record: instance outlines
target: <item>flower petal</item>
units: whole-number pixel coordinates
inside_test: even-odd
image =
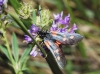
[[[3,5],[4,0],[0,0],[0,6]]]
[[[61,13],[56,15],[57,14],[53,14],[54,18],[55,21],[58,22],[60,21],[58,20],[62,20],[63,12],[63,10]]]
[[[32,41],[32,40],[28,35],[24,35],[24,40],[28,43]]]
[[[55,22],[54,20],[53,23],[50,29],[50,31],[57,31],[58,30],[58,26]]]
[[[69,26],[70,18],[70,14],[67,14],[69,15],[65,17],[64,20],[59,20],[59,24],[61,24],[65,25],[66,28],[70,27]]]
[[[35,57],[38,53],[38,51],[36,51],[37,47],[37,45],[35,45],[30,53],[31,56]]]
[[[66,32],[66,28],[59,28],[59,32],[63,33]]]
[[[69,33],[75,33],[75,29],[76,31],[78,29],[76,25],[77,24],[74,24]]]
[[[65,24],[69,24],[70,18],[70,14],[67,14],[69,15],[65,17],[64,20]]]
[[[37,33],[39,30],[39,28],[33,24],[31,27],[31,32]]]

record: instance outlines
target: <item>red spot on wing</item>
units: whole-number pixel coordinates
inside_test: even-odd
[[[62,45],[62,43],[56,40],[56,43],[60,45],[61,43]]]
[[[56,40],[55,44],[58,48],[59,46],[59,45],[63,44],[62,43]]]
[[[51,34],[54,36],[58,35],[57,34],[57,32],[55,31],[51,31]]]
[[[43,42],[45,43],[48,48],[50,47],[50,42],[48,41]]]
[[[55,43],[56,46],[59,47],[59,44]]]

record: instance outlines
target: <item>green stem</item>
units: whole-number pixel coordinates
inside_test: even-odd
[[[12,55],[9,44],[7,39],[6,32],[3,28],[2,30],[5,42],[5,44],[7,48],[10,59],[9,59],[13,65],[14,61]]]
[[[23,74],[20,70],[18,63],[14,62],[14,60],[12,56],[11,50],[7,39],[6,32],[2,27],[2,29],[3,35],[6,47],[8,51],[8,54],[10,58],[8,59],[11,61],[13,69],[14,69],[15,73],[16,74]]]

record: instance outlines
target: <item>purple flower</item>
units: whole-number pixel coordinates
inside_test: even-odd
[[[69,33],[75,33],[75,29],[76,31],[78,29],[75,23],[72,28],[71,28]]]
[[[37,45],[35,45],[30,53],[31,56],[35,57],[38,53],[39,52],[35,49],[37,49]]]
[[[69,15],[65,17],[64,20],[60,20],[59,23],[60,24],[66,25],[65,26],[66,28],[69,27],[70,18],[70,14],[67,14]]]
[[[58,31],[62,33],[67,32],[66,29],[67,28],[59,28],[59,30]]]
[[[0,0],[0,14],[2,14],[3,11],[3,8],[7,8],[7,2],[8,2],[8,0]],[[3,7],[4,6],[4,7]]]
[[[4,1],[5,0],[0,0],[0,6],[2,6]]]
[[[60,13],[62,14],[56,14],[58,15],[54,14],[53,13],[54,19],[55,22],[60,22],[58,21],[62,20],[63,12]]]
[[[70,20],[70,14],[67,14],[69,15],[65,17],[64,20],[62,19],[63,13],[62,11],[61,13],[56,15],[54,14],[53,13],[54,17],[54,21],[57,23],[67,25],[67,28]]]
[[[0,14],[2,14],[3,10],[2,6],[4,1],[5,0],[0,0]]]
[[[62,32],[66,32],[67,28],[69,27],[70,15],[69,13],[68,16],[67,16],[63,19],[62,20],[63,12],[60,13],[62,14],[56,14],[58,15],[53,14],[54,16],[54,20],[52,25],[50,29],[50,31],[57,31]],[[63,26],[63,28],[60,28],[60,26]]]
[[[58,26],[55,22],[54,20],[53,23],[50,29],[52,31],[57,31],[58,30]]]
[[[44,55],[37,46],[38,45],[35,45],[30,53],[31,56],[36,57],[37,55],[38,54],[43,57],[44,57]],[[43,46],[44,50],[48,52],[49,51],[46,46],[43,45],[42,48]]]
[[[25,42],[29,43],[33,41],[32,40],[28,35],[24,35],[25,39],[24,37]]]
[[[31,27],[31,32],[33,33],[37,33],[39,30],[39,28],[33,24]]]
[[[62,11],[61,13],[56,15],[54,14],[53,14],[54,16],[54,20],[52,25],[50,29],[50,31],[56,31],[64,33],[64,32],[71,33],[76,33],[73,31],[77,30],[77,27],[75,23],[72,28],[71,28],[69,32],[68,29],[70,22],[70,14],[67,15],[67,17],[66,15],[64,19],[62,19],[63,13]]]
[[[37,33],[39,30],[39,28],[33,24],[31,27],[31,28],[32,29],[27,31],[35,38],[37,34]],[[32,39],[27,35],[23,35],[25,36],[24,40],[28,43],[32,42]]]

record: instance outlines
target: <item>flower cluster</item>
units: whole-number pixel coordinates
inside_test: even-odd
[[[20,18],[25,19],[31,18],[29,17],[31,16],[33,9],[32,11],[32,7],[31,4],[27,3],[21,3],[21,6],[18,10],[18,12],[20,16]]]
[[[7,9],[7,4],[8,0],[0,0],[0,30],[2,33],[1,29],[6,29],[12,22],[13,21],[9,18],[8,17],[4,10],[5,9]]]
[[[41,10],[40,12],[39,10],[39,15],[41,16],[37,16],[36,19],[36,25],[40,27],[48,27],[49,25],[48,24],[52,22],[52,19],[50,19],[50,11],[48,10]]]
[[[4,0],[0,0],[0,15],[2,12],[2,7]]]
[[[4,1],[5,0],[0,0],[0,6],[2,6]]]
[[[31,27],[31,29],[27,31],[33,36],[33,39],[34,37],[36,41],[39,42],[40,41],[39,37],[35,37],[37,36],[37,31],[38,33],[39,29],[36,25],[33,24]],[[42,57],[43,55],[39,49],[38,49],[37,45],[35,45],[30,53],[30,55],[32,55],[34,57],[39,53]],[[23,35],[25,36],[24,40],[26,41],[24,42],[31,43],[33,42],[31,38],[27,35]]]
[[[8,0],[0,0],[0,14],[2,14],[3,10],[3,4],[5,8],[7,8],[7,4]]]
[[[35,39],[37,35],[37,33],[39,30],[39,28],[33,24],[31,27],[31,29],[27,31],[34,37]],[[31,38],[27,35],[23,35],[25,36],[24,41],[25,39],[25,42],[29,43],[33,42]]]
[[[62,14],[60,14],[55,15],[54,13],[54,20],[52,25],[50,29],[50,31],[56,31],[61,32],[74,33],[75,30],[77,30],[77,27],[75,23],[72,28],[70,30],[68,29],[70,22],[70,14],[67,15],[67,17],[66,15],[64,19],[62,18],[63,14],[63,12],[60,13]]]
[[[60,12],[62,13],[55,15],[57,14],[53,14],[54,18],[53,23],[52,21],[52,26],[50,27],[50,31],[55,31],[63,33],[67,32],[68,33],[75,33],[75,30],[77,30],[77,27],[75,23],[70,29],[68,28],[70,23],[70,14],[69,14],[66,16],[65,17],[63,20],[63,12]],[[30,30],[28,30],[30,34],[31,32],[31,34],[35,39],[40,37],[36,37],[38,32],[41,28],[39,28],[35,25],[34,24],[32,25]],[[30,53],[30,55],[34,56],[34,57],[39,53],[43,55],[38,48],[36,44],[33,48],[33,49]],[[31,38],[27,35],[25,35],[25,41],[28,43],[33,42]],[[42,47],[45,48],[45,46]],[[38,42],[40,43],[39,40]],[[46,16],[47,16],[47,15],[46,14]],[[42,17],[43,17],[43,16],[42,15]],[[39,26],[39,25],[38,24],[38,26]],[[41,27],[41,26],[40,25],[40,27]],[[36,50],[37,49],[39,50]]]

